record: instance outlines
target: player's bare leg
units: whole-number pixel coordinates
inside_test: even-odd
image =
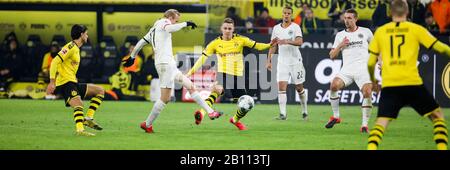
[[[207,112],[209,117],[213,119],[213,118],[217,118],[220,117],[221,114],[215,111],[202,99],[200,95],[197,91],[194,85],[191,80],[184,75],[180,73],[178,73],[175,77],[175,81],[180,84],[187,89],[191,96],[191,98]],[[200,117],[198,117],[198,113],[196,112],[195,116],[194,114],[196,120],[196,124],[200,124],[200,122],[203,117],[204,116],[200,114]]]
[[[104,97],[105,89],[104,91],[103,87],[92,84],[87,84],[86,95],[86,97],[90,97],[92,96],[90,103],[89,109],[88,110],[84,121],[83,124],[88,127],[92,128],[96,130],[102,130],[103,128],[95,121],[94,120],[94,115],[96,111],[102,102]]]
[[[83,104],[80,96],[77,96],[69,100],[69,104],[74,110],[73,115],[76,126],[76,135],[85,136],[95,136],[95,134],[91,133],[88,132],[84,130],[83,122],[84,118],[83,109]]]
[[[286,106],[287,100],[287,96],[286,94],[288,82],[286,81],[279,81],[278,84],[278,93],[279,111],[280,109],[279,117],[276,117],[277,120],[285,120],[287,119]]]
[[[300,99],[300,101],[302,109],[302,116],[303,120],[308,120],[307,102],[308,97],[306,96],[308,95],[306,90],[304,90],[303,84],[298,84],[294,87],[296,87],[296,91],[298,92]]]
[[[371,114],[372,108],[372,103],[371,99],[372,95],[372,84],[370,83],[368,83],[363,85],[362,90],[363,96],[363,100],[361,108],[362,112],[362,126],[361,124],[360,132],[365,133],[369,133],[368,122]]]
[[[336,123],[340,123],[341,119],[340,120],[339,105],[339,101],[340,97],[338,95],[338,91],[342,89],[345,85],[344,81],[340,78],[339,77],[335,77],[332,81],[330,87],[330,101],[329,99],[332,108],[333,114],[333,116],[331,116],[328,122],[325,127],[328,128],[332,128]]]

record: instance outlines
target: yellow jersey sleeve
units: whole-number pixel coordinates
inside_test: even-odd
[[[65,61],[63,60],[68,60],[72,54],[70,53],[74,50],[70,50],[68,47],[70,45],[66,45],[59,51],[56,57],[52,60],[50,68],[50,79],[54,79],[56,78],[56,74],[58,70],[58,66],[62,63]]]
[[[196,72],[207,60],[208,58],[216,52],[216,45],[218,41],[217,40],[213,40],[208,44],[206,48],[202,53],[201,57],[197,60],[193,67],[188,71],[187,76],[189,76]]]
[[[208,44],[203,52],[203,54],[207,56],[208,57],[214,54],[216,50],[214,49],[217,47],[215,47],[218,41],[216,40],[218,39],[216,39],[212,41]]]
[[[380,33],[377,31],[372,39],[372,40],[369,45],[369,54],[370,54],[368,62],[368,69],[371,80],[374,81],[374,70],[377,60],[378,57],[380,52],[377,36],[377,32]]]
[[[242,37],[244,44],[245,47],[253,48],[262,51],[260,50],[265,50],[271,47],[270,44],[261,43],[257,43],[257,42],[247,37],[242,36]]]
[[[416,37],[418,37],[419,42],[428,49],[430,49],[431,48],[433,44],[437,42],[437,38],[436,38],[427,30],[423,27],[419,26],[415,27],[412,28],[417,30],[413,32],[416,33]]]
[[[61,59],[62,62],[65,62],[63,61],[68,59],[72,56],[72,52],[75,51],[71,49],[73,49],[73,45],[71,44],[68,45],[63,47],[59,53],[58,51],[57,58]]]

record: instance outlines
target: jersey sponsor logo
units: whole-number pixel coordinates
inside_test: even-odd
[[[64,47],[61,51],[61,52],[63,55],[67,54],[68,50],[65,48]]]
[[[68,47],[68,49],[70,49],[74,47],[74,44],[69,44]]]
[[[358,33],[358,37],[361,39],[363,39],[364,36],[362,36],[364,35],[360,33],[359,35]]]
[[[444,69],[442,73],[442,76],[441,81],[443,90],[449,99],[450,97],[450,63],[448,63]]]
[[[362,45],[363,43],[363,41],[352,41],[354,42],[350,42],[348,46],[358,45]]]
[[[73,61],[70,63],[74,66],[76,66],[80,63],[79,62]]]
[[[224,57],[233,57],[238,55],[242,53],[236,52],[231,52],[229,53],[224,53],[218,54],[219,56]]]

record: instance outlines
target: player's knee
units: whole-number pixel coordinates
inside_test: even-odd
[[[218,94],[222,94],[224,90],[222,85],[214,85],[212,91]]]
[[[371,97],[372,89],[371,91],[372,87],[371,85],[366,85],[364,86],[362,91],[363,95],[364,98],[368,98]]]
[[[300,85],[296,85],[296,89],[298,93],[299,93],[303,92],[304,88],[303,85],[299,84]]]
[[[287,88],[285,87],[279,86],[278,91],[286,91]]]
[[[161,96],[160,99],[164,104],[166,104],[170,102],[170,97],[165,97]]]
[[[337,83],[333,82],[332,82],[330,86],[330,90],[333,91],[338,91],[339,89],[339,87]]]
[[[369,89],[365,89],[363,92],[363,96],[364,98],[368,98],[371,97],[371,90]]]
[[[96,94],[103,95],[105,94],[105,91],[103,87],[99,86],[98,89],[98,93]]]
[[[79,106],[83,106],[83,102],[82,101],[81,96],[77,95],[79,96],[76,96],[71,99],[70,98],[69,104],[70,106],[75,107]]]
[[[444,117],[444,116],[443,112],[439,109],[438,109],[434,111],[429,115],[431,116],[429,116],[431,120],[437,119],[440,118],[438,119],[443,119]]]
[[[180,73],[175,76],[175,81],[180,84],[188,90],[190,91],[191,90],[195,90],[195,88],[191,80],[182,74]]]

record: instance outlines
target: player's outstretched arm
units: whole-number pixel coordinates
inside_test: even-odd
[[[202,54],[202,56],[198,59],[194,65],[188,72],[186,75],[188,77],[190,76],[198,70],[206,61],[207,59],[209,57],[204,54]]]
[[[279,40],[278,43],[279,44],[281,45],[286,44],[297,46],[301,46],[303,43],[303,38],[299,36],[294,39],[296,40],[291,40],[287,39],[283,40]]]
[[[189,22],[183,22],[181,23],[173,24],[169,24],[164,26],[164,30],[170,33],[178,31],[187,26],[189,25],[187,23]],[[194,26],[190,26],[193,28],[194,30]],[[194,23],[195,27],[197,26]],[[190,23],[192,23],[191,21]]]
[[[129,67],[133,65],[134,63],[135,57],[139,52],[142,48],[144,46],[149,43],[147,39],[145,37],[143,38],[137,43],[135,47],[131,53],[130,57],[126,58],[125,58],[122,60],[124,68],[125,67]]]
[[[447,45],[439,41],[438,41],[432,45],[433,50],[434,50],[439,53],[443,54],[450,58],[450,47]]]

